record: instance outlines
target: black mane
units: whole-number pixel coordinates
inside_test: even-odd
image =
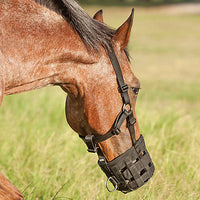
[[[75,0],[36,0],[34,1],[58,13],[63,16],[63,17],[77,32],[88,49],[99,50],[99,46],[102,46],[107,50],[111,49],[110,48],[111,43],[111,39],[114,33],[114,30],[107,27],[107,26],[100,22],[90,17],[78,4]]]

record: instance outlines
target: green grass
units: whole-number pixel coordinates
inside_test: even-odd
[[[22,191],[26,200],[72,199],[101,200],[105,199],[114,200],[122,199],[129,200],[135,199],[140,200],[195,200],[200,199],[200,109],[200,61],[199,57],[200,53],[199,39],[200,31],[200,15],[168,15],[157,10],[136,9],[134,25],[130,46],[130,53],[132,57],[133,71],[140,80],[142,89],[138,98],[136,110],[140,127],[150,153],[155,164],[156,171],[153,177],[148,183],[138,190],[125,195],[119,192],[108,193],[105,187],[106,177],[97,164],[97,156],[87,153],[85,145],[70,128],[65,121],[64,107],[66,94],[58,88],[47,88],[22,94],[6,97],[0,109],[0,152],[1,156],[0,163],[0,172],[7,176],[12,183]],[[105,21],[116,28],[130,15],[131,8],[105,8]],[[90,7],[87,12],[92,13],[101,8]]]

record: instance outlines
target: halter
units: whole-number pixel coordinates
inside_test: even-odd
[[[138,188],[148,181],[153,175],[154,171],[154,166],[145,145],[144,140],[142,134],[136,142],[135,135],[135,131],[134,124],[136,123],[136,119],[134,118],[129,96],[128,91],[129,87],[124,81],[120,65],[117,58],[113,48],[111,45],[111,51],[108,52],[109,57],[115,72],[119,89],[119,93],[121,94],[123,105],[120,112],[117,116],[113,125],[110,131],[105,134],[100,136],[88,135],[84,137],[80,136],[81,138],[86,144],[88,148],[88,152],[97,153],[99,158],[98,163],[101,168],[108,177],[106,184],[108,191],[112,192],[116,190],[119,190],[125,193],[129,192]],[[128,129],[131,137],[132,143],[132,147],[124,153],[119,156],[112,161],[108,162],[100,149],[98,144],[110,138],[115,135],[119,135],[121,131],[120,129],[122,124],[126,119]],[[113,190],[109,190],[108,183],[109,181],[113,184],[114,188]],[[126,107],[130,107],[127,111]]]
[[[105,134],[100,136],[88,135],[84,137],[80,136],[84,141],[86,144],[88,148],[88,152],[90,152],[97,153],[98,145],[98,143],[100,143],[110,138],[114,135],[119,135],[121,131],[120,128],[122,124],[125,120],[127,120],[127,124],[131,137],[133,146],[134,145],[136,141],[135,136],[135,132],[134,125],[136,121],[136,119],[134,118],[132,109],[128,92],[129,87],[128,86],[124,81],[124,79],[122,73],[121,68],[113,48],[111,45],[111,51],[108,52],[109,57],[115,72],[119,88],[118,89],[120,93],[122,98],[123,104],[122,108],[120,112],[117,116],[113,125],[113,126],[110,131],[109,131]],[[126,111],[126,109],[127,104],[128,105],[130,109]]]

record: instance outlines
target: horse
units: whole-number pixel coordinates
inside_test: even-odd
[[[131,69],[129,56],[127,48],[133,22],[134,8],[126,21],[116,30],[110,28],[103,21],[102,10],[98,11],[92,19],[74,0],[2,0],[0,6],[0,106],[4,96],[28,91],[48,86],[59,86],[68,94],[66,100],[66,119],[73,130],[75,130],[87,145],[89,152],[97,153],[99,157],[98,163],[107,176],[109,181],[113,184],[114,190],[118,190],[127,193],[140,187],[153,176],[154,167],[147,150],[142,136],[139,127],[135,111],[136,101],[140,87],[140,83],[134,74]],[[23,195],[0,173],[0,199],[23,199]]]

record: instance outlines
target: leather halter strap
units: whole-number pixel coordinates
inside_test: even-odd
[[[80,137],[86,144],[88,148],[88,151],[91,152],[96,153],[98,148],[98,143],[102,142],[110,138],[114,135],[119,135],[121,131],[120,128],[122,124],[126,119],[127,123],[127,126],[129,130],[133,145],[136,143],[135,134],[134,123],[135,125],[136,120],[133,115],[133,112],[131,106],[130,99],[128,93],[128,89],[129,89],[128,85],[124,82],[124,80],[119,62],[112,46],[111,46],[110,50],[108,53],[111,62],[115,72],[119,88],[119,92],[121,95],[123,104],[122,108],[120,112],[117,116],[112,128],[105,134],[100,136],[88,135],[84,137],[85,136],[80,136]],[[129,105],[130,110],[126,110],[126,105]]]

